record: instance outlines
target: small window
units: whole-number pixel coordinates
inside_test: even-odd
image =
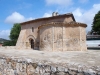
[[[32,32],[34,32],[34,27],[32,27]]]

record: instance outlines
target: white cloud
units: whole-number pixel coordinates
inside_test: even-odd
[[[91,25],[93,21],[93,19],[95,15],[100,9],[100,4],[94,4],[92,8],[89,10],[83,10],[79,8],[77,8],[77,9],[73,11],[73,13],[75,17],[76,21],[86,23],[88,26],[86,30],[86,31],[90,31],[91,30],[91,26],[93,25]]]
[[[44,17],[48,17],[52,16],[51,13],[46,13],[42,16]]]
[[[10,31],[11,30],[1,30],[0,33],[0,38],[9,39]]]
[[[65,6],[66,5],[67,6],[73,4],[72,0],[46,0],[47,5],[50,5],[55,4]]]
[[[25,18],[24,16],[17,12],[15,12],[13,13],[6,18],[5,21],[6,23],[10,23],[11,24],[23,22],[28,20],[32,20],[33,18],[32,17],[28,18]]]
[[[17,12],[15,12],[13,13],[6,18],[5,21],[7,23],[11,24],[18,23],[30,20],[34,19],[32,17],[26,18],[24,16]],[[0,33],[0,38],[9,39],[10,31],[11,30],[1,30]]]

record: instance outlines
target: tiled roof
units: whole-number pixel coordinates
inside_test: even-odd
[[[58,18],[66,16],[72,16],[74,22],[75,20],[75,19],[72,13],[69,13],[65,14],[54,16],[42,18],[40,18],[28,21],[21,23],[19,24],[24,25],[25,24],[34,22],[43,20],[47,20],[51,19]]]

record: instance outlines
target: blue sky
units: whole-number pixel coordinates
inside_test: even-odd
[[[34,19],[43,17],[47,17],[51,16],[52,12],[58,12],[60,14],[65,14],[70,12],[73,13],[74,16],[77,22],[82,22],[87,24],[89,26],[86,29],[87,32],[91,30],[91,26],[93,19],[94,15],[100,10],[100,0],[0,0],[0,10],[1,8],[0,15],[0,38],[3,38],[8,39],[8,37],[10,33],[11,28],[12,28],[14,23],[18,23]]]

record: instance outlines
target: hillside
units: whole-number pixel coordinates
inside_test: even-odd
[[[0,43],[2,43],[6,41],[8,41],[8,40],[1,38],[0,39]]]

